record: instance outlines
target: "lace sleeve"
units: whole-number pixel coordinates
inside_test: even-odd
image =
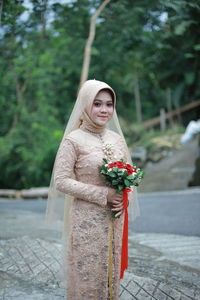
[[[63,142],[60,146],[57,155],[55,165],[55,183],[56,189],[62,192],[87,201],[92,202],[104,207],[107,205],[107,199],[108,187],[104,186],[98,186],[91,184],[86,184],[71,178],[72,176],[76,160],[77,160],[77,151],[75,146],[73,142],[67,137],[66,137]]]

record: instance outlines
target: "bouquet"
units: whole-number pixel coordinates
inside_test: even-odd
[[[112,187],[116,189],[116,193],[120,193],[121,191],[126,192],[126,193],[131,191],[131,186],[138,186],[140,182],[143,177],[144,172],[140,168],[136,168],[136,166],[132,166],[124,161],[125,160],[121,159],[119,161],[108,163],[107,159],[103,158],[104,163],[103,164],[101,168],[101,174]],[[112,217],[115,218],[115,216],[116,212],[112,212]]]
[[[104,162],[101,168],[101,174],[106,180],[110,185],[116,189],[116,193],[123,191],[123,197],[124,217],[124,221],[122,241],[121,260],[121,264],[120,279],[122,279],[124,275],[124,271],[128,268],[128,194],[131,190],[130,186],[138,186],[143,176],[143,171],[138,168],[127,163],[122,159],[118,161],[109,163],[107,159],[103,159]],[[112,212],[112,217],[114,220],[116,212]]]

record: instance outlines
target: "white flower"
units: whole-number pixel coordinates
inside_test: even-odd
[[[111,156],[114,152],[113,149],[113,145],[111,144],[106,143],[108,144],[103,144],[102,149],[104,153],[107,157]]]

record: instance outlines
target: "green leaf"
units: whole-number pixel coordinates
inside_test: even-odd
[[[123,178],[127,178],[127,171],[126,171],[124,172],[123,173]]]
[[[118,185],[117,187],[117,191],[120,192],[123,190],[124,186],[122,185]]]
[[[129,180],[125,179],[124,182],[126,187],[130,187],[131,184]]]
[[[141,170],[138,172],[138,177],[139,177],[143,178],[144,174],[144,172],[145,171]]]
[[[113,180],[112,181],[112,185],[118,185],[119,181],[115,179]]]
[[[108,173],[110,177],[116,177],[116,174],[112,172],[110,172]]]
[[[106,174],[106,172],[103,168],[101,171],[101,174]]]
[[[196,44],[193,48],[195,49],[193,50],[200,51],[200,44]]]
[[[103,158],[103,161],[107,164],[108,163],[107,159]]]
[[[191,53],[185,53],[184,57],[185,56],[187,58],[193,58],[195,56]]]
[[[195,78],[195,73],[193,72],[185,72],[184,75],[186,83],[190,85],[194,82]]]
[[[103,170],[106,172],[107,172],[107,166],[106,168],[103,164],[102,169]]]

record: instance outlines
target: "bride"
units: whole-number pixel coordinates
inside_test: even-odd
[[[122,235],[124,219],[123,194],[116,194],[115,189],[111,188],[100,175],[100,171],[104,157],[111,161],[115,161],[123,158],[130,163],[132,163],[124,137],[119,124],[115,108],[116,104],[116,96],[114,90],[104,82],[96,80],[88,80],[83,85],[80,90],[56,156],[49,192],[47,211],[47,217],[49,221],[56,219],[61,213],[64,220],[64,230],[66,239],[64,272],[66,281],[66,295],[69,300],[92,300],[119,299]],[[136,189],[129,196],[129,215],[133,218],[140,214],[136,196]],[[61,197],[64,197],[64,206],[61,208]],[[114,221],[111,215],[112,211],[116,212]]]

